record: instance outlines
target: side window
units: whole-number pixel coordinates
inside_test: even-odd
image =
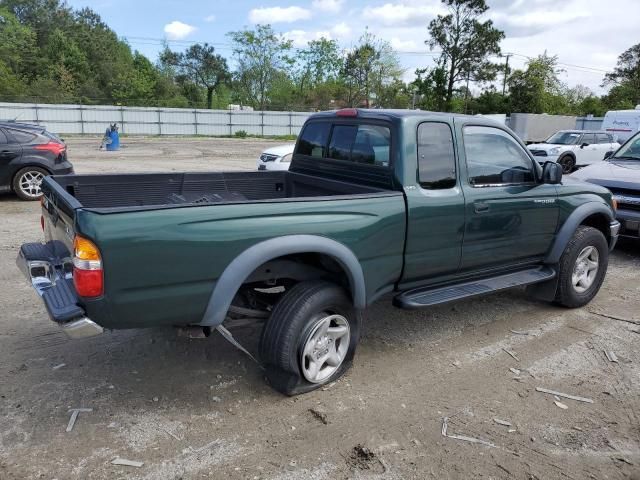
[[[421,186],[426,189],[445,189],[454,187],[456,183],[456,167],[452,131],[446,123],[427,122],[419,125],[418,130],[418,179]]]
[[[13,138],[14,143],[25,144],[31,143],[36,139],[36,135],[26,132],[20,130],[10,129],[6,129]]]
[[[580,142],[580,145],[586,144],[591,145],[595,143],[596,143],[595,136],[595,134],[583,134],[582,138]]]
[[[611,143],[611,141],[608,134],[597,134],[597,142],[600,144],[604,144]]]
[[[325,147],[326,147],[331,124],[323,122],[318,123],[310,123],[306,125],[299,139],[296,151],[297,154],[305,155],[317,158],[321,158],[326,156]]]
[[[3,130],[0,130],[0,144],[6,144],[8,143],[7,138]]]
[[[469,181],[474,186],[484,186],[509,184],[530,183],[535,181],[535,176],[531,159],[516,140],[503,130],[494,127],[476,126],[465,126],[463,130],[464,141]]]

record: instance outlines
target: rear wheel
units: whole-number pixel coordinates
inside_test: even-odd
[[[24,200],[38,200],[42,195],[41,184],[45,176],[49,174],[47,171],[39,167],[29,166],[18,171],[14,177],[12,186],[14,191],[18,197]]]
[[[573,171],[575,167],[576,161],[573,157],[569,155],[565,155],[559,159],[557,163],[561,165],[562,166],[563,174],[569,174]]]
[[[294,395],[310,391],[337,379],[350,367],[359,337],[360,327],[360,314],[353,306],[350,298],[341,286],[325,281],[308,281],[299,283],[286,292],[275,307],[263,331],[260,344],[261,358],[266,367],[268,380],[275,389],[287,395]]]
[[[558,287],[556,293],[555,302],[566,307],[574,308],[583,306],[592,300],[598,292],[604,280],[608,264],[608,246],[604,235],[598,230],[592,227],[584,226],[579,226],[566,248],[560,260]]]

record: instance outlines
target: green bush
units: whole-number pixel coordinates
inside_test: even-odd
[[[246,131],[242,130],[239,130],[235,132],[234,136],[240,138],[246,138],[248,135]]]

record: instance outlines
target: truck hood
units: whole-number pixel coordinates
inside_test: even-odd
[[[588,166],[579,170],[567,177],[588,182],[607,187],[631,189],[640,191],[640,161],[630,160],[608,160]]]
[[[272,155],[283,156],[293,152],[295,147],[295,142],[290,144],[283,145],[272,147],[263,151],[263,153]]]

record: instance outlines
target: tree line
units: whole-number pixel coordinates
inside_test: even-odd
[[[501,52],[500,44],[506,35],[484,16],[488,10],[485,0],[441,0],[448,11],[432,20],[425,31],[425,44],[438,56],[434,66],[416,70],[414,82],[405,82],[398,52],[389,43],[365,30],[354,46],[344,51],[335,40],[324,38],[310,41],[304,48],[294,48],[292,41],[275,32],[270,25],[260,25],[226,34],[233,55],[225,58],[211,45],[194,43],[183,51],[174,51],[166,44],[155,63],[129,46],[90,8],[72,9],[62,0],[0,0],[0,101],[53,103],[116,104],[120,105],[207,108],[227,108],[229,104],[245,105],[261,110],[321,110],[351,106],[383,108],[410,108],[471,113],[503,113],[520,112],[601,116],[609,109],[632,108],[640,102],[640,43],[621,53],[616,68],[604,76],[603,85],[611,88],[600,97],[581,84],[571,88],[559,80],[562,70],[557,57],[544,53],[528,60],[524,68],[512,70],[508,65],[509,54]]]

